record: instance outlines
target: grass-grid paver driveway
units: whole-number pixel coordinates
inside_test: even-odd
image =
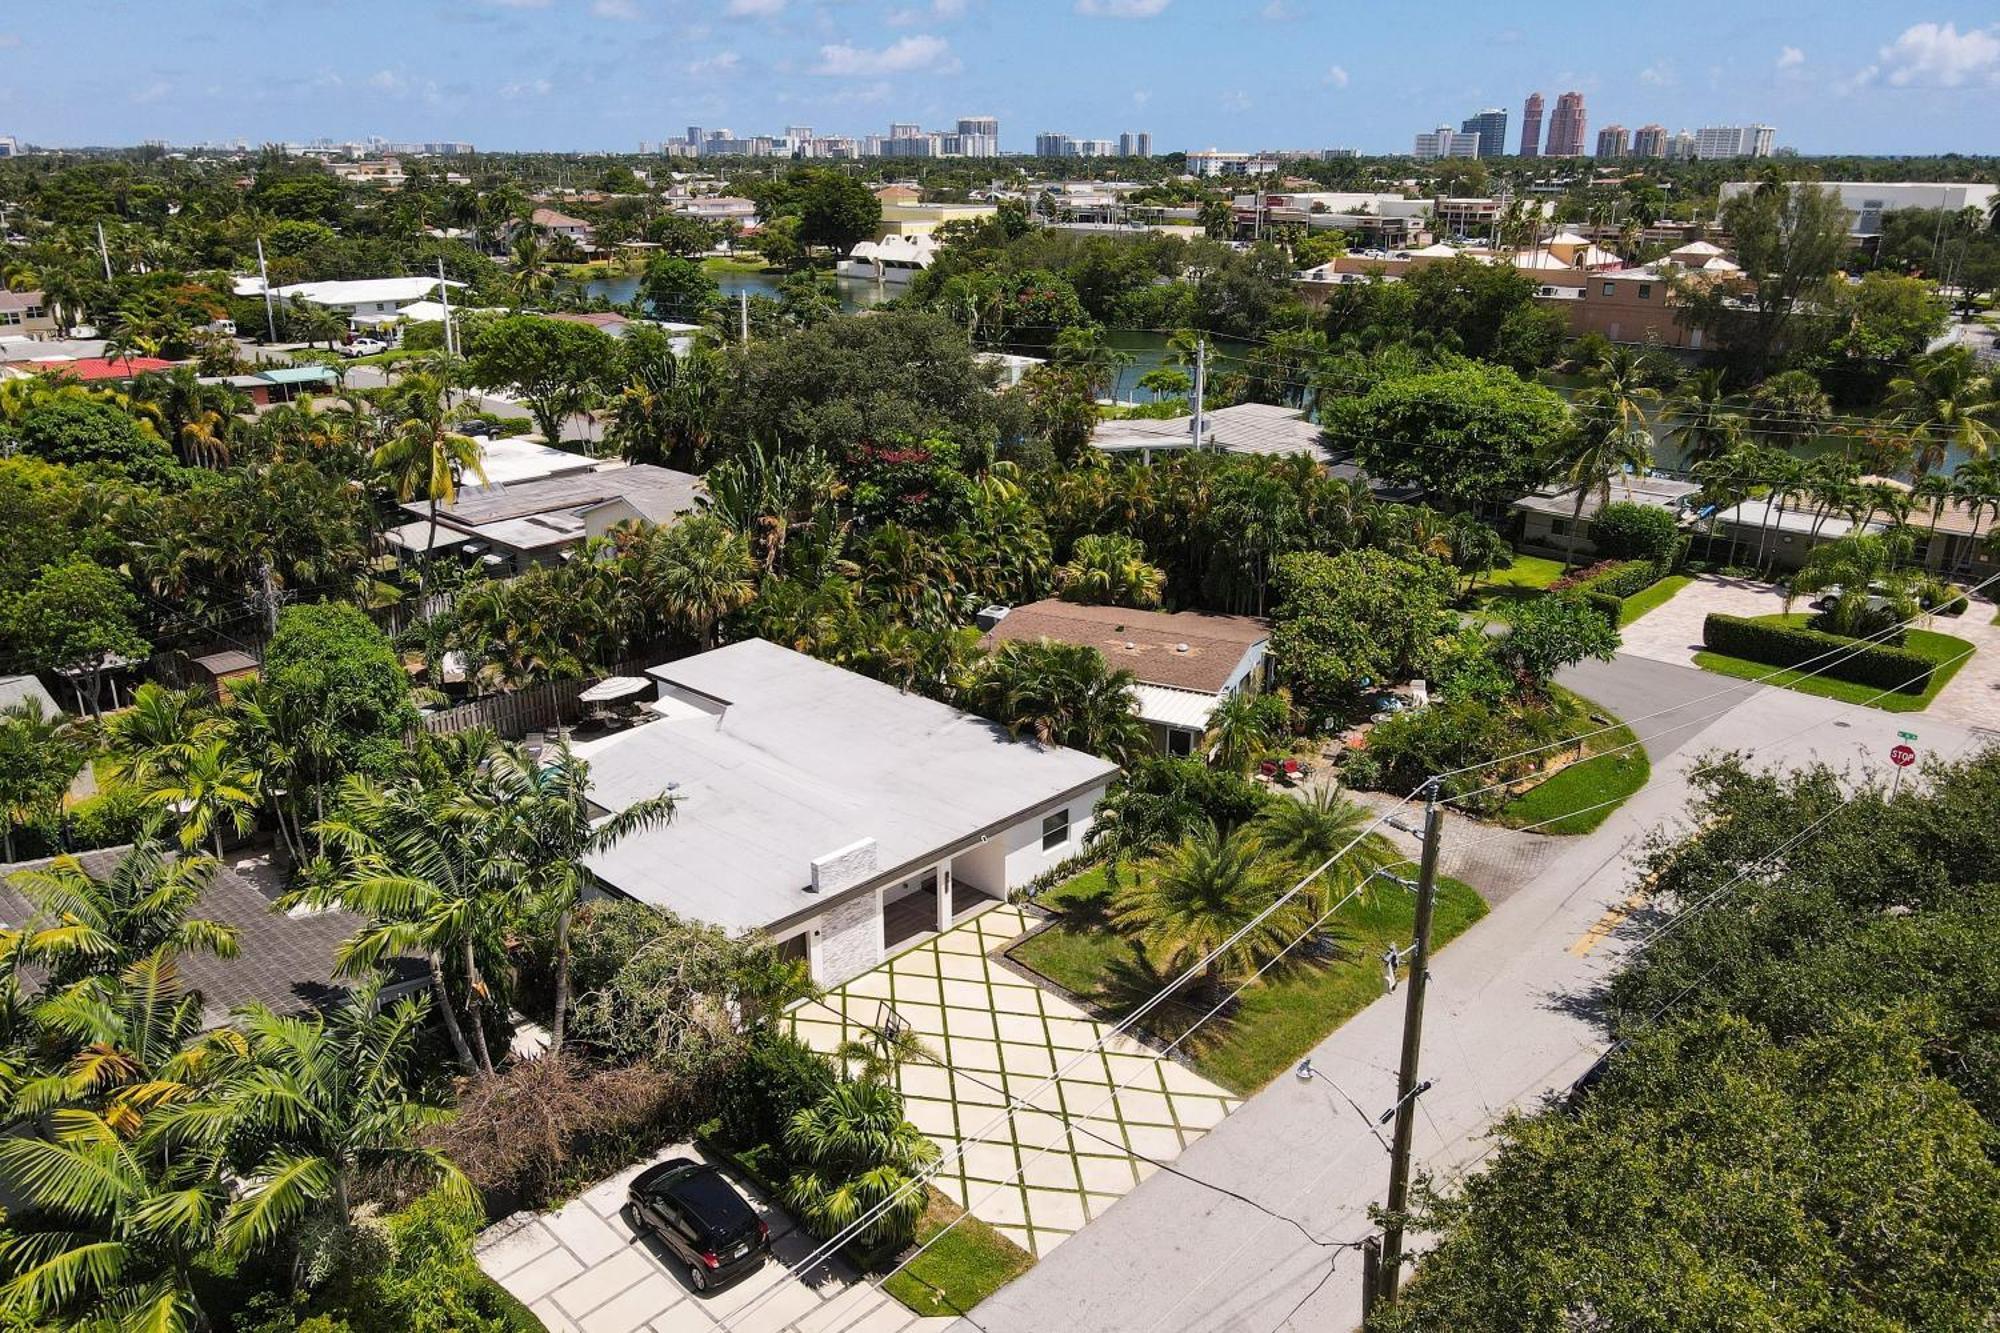
[[[1238,1102],[1219,1086],[1092,1019],[1085,1011],[998,964],[992,957],[1031,925],[1023,910],[1003,904],[927,941],[792,1013],[795,1032],[806,1043],[829,1053],[851,1038],[865,1040],[880,1025],[885,1001],[909,1024],[936,1061],[907,1061],[898,1074],[909,1118],[952,1159],[932,1180],[941,1191],[1032,1253],[1043,1256],[1225,1118]],[[1025,1104],[1007,1113],[1010,1098]]]

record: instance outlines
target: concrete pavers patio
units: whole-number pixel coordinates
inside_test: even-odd
[[[1237,1100],[1199,1075],[1120,1034],[1097,1046],[1107,1029],[1083,1010],[1001,966],[990,957],[1028,929],[1031,920],[1016,906],[998,905],[792,1013],[795,1034],[818,1049],[833,1051],[845,1040],[866,1039],[881,1021],[885,1002],[908,1023],[939,1063],[908,1062],[898,1075],[909,1118],[950,1156],[964,1142],[966,1151],[932,1179],[941,1191],[1035,1255],[1042,1256],[1159,1168],[1145,1158],[1169,1162],[1236,1107]],[[1009,1097],[1026,1098],[1026,1107],[1006,1113]]]
[[[794,1278],[787,1270],[813,1253],[816,1243],[783,1212],[741,1181],[736,1182],[772,1230],[773,1256],[761,1269],[728,1288],[708,1295],[693,1292],[668,1250],[638,1238],[622,1212],[629,1182],[649,1164],[667,1157],[707,1158],[693,1145],[677,1145],[608,1179],[559,1209],[540,1214],[522,1213],[491,1226],[475,1243],[481,1269],[527,1305],[551,1333],[711,1333],[726,1326],[744,1333],[913,1333],[947,1327],[950,1319],[923,1319],[861,1282],[839,1261],[825,1259]]]

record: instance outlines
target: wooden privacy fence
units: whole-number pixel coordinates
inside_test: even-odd
[[[505,739],[518,740],[535,730],[576,723],[583,714],[579,696],[598,681],[614,675],[645,676],[648,667],[664,659],[664,655],[654,654],[614,664],[605,676],[549,681],[512,692],[480,698],[421,717],[418,729],[432,735],[449,735],[480,727],[489,728]]]

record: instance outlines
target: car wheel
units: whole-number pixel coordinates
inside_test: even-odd
[[[688,1268],[692,1285],[696,1291],[705,1291],[708,1287],[708,1276],[705,1269],[698,1263],[691,1263]]]

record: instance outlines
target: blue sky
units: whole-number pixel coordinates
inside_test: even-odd
[[[632,149],[699,125],[773,134],[794,123],[857,136],[905,119],[945,128],[959,114],[997,114],[1006,149],[1025,149],[1044,127],[1097,138],[1149,128],[1157,149],[1345,146],[1407,152],[1415,132],[1495,104],[1509,109],[1513,138],[1526,92],[1584,91],[1592,133],[1604,124],[1685,126],[1765,120],[1801,152],[2000,152],[2000,27],[1993,4],[1887,5],[1849,0],[1686,0],[1668,7],[1461,3],[1385,6],[1330,0],[151,0],[15,0],[0,6],[0,133],[47,145],[333,136],[471,140],[483,148]]]

